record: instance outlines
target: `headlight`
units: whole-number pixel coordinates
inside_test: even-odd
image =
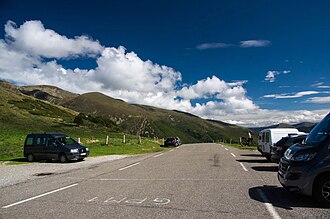
[[[70,153],[78,153],[80,151],[77,149],[72,149],[71,148]]]
[[[86,151],[89,151],[89,148],[86,147]]]
[[[309,154],[304,154],[292,156],[291,159],[293,161],[308,161],[314,158],[316,154],[317,153],[307,153]]]

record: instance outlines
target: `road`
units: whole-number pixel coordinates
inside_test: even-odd
[[[123,159],[98,164],[58,174],[42,176],[38,179],[0,189],[0,218],[143,218],[330,218],[330,209],[321,208],[312,198],[288,193],[281,187],[276,178],[276,164],[269,163],[255,151],[241,150],[216,144],[193,144],[181,146],[164,152],[151,154],[127,157]]]

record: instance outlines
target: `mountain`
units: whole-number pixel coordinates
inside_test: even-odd
[[[224,123],[219,121],[208,121],[191,114],[174,110],[167,110],[145,105],[134,104],[130,104],[120,100],[112,98],[101,93],[94,92],[78,95],[53,86],[26,86],[20,87],[6,82],[0,81],[0,92],[11,93],[12,98],[2,103],[8,107],[2,109],[7,112],[0,116],[0,121],[2,119],[6,120],[9,115],[8,112],[15,108],[17,114],[33,116],[35,117],[39,115],[41,120],[47,118],[47,122],[58,120],[68,123],[73,120],[77,114],[82,113],[88,118],[101,118],[101,120],[111,120],[117,127],[113,127],[113,131],[121,130],[129,134],[139,135],[147,137],[152,137],[163,138],[169,136],[179,136],[184,143],[207,142],[217,141],[222,139],[238,141],[239,137],[247,135],[248,129],[241,127]],[[13,123],[25,120],[23,118],[13,121]]]
[[[281,123],[276,125],[265,127],[249,128],[250,129],[257,133],[264,129],[273,128],[295,128],[302,132],[308,133],[315,127],[316,123],[304,122],[302,123],[295,124],[291,124]]]

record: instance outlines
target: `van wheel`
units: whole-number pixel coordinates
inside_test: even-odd
[[[330,207],[330,175],[328,174],[329,175],[325,175],[318,179],[315,183],[314,192],[313,190],[313,195],[318,202],[324,206]]]
[[[62,154],[59,155],[59,160],[61,163],[65,163],[67,160],[67,159],[66,155],[62,153]]]
[[[33,162],[34,161],[34,157],[33,154],[28,154],[27,157],[27,161],[29,162]]]

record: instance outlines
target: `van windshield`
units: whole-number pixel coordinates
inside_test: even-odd
[[[306,141],[306,145],[313,146],[317,146],[320,144],[330,136],[330,114],[329,114],[316,126],[315,126],[307,137]]]
[[[77,142],[70,137],[59,137],[55,139],[63,145],[67,145],[76,143]]]

